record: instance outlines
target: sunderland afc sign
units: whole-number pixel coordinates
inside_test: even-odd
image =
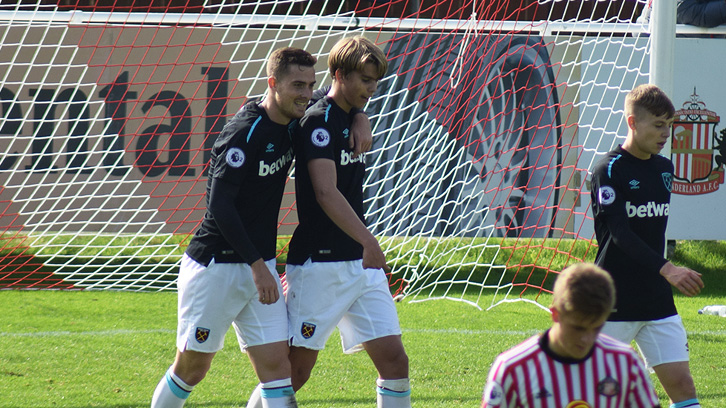
[[[689,101],[684,103],[682,109],[675,111],[675,119],[672,131],[672,147],[671,151],[674,168],[674,178],[672,182],[672,192],[676,194],[689,195],[697,195],[710,193],[718,190],[719,186],[724,183],[724,162],[726,150],[723,140],[726,130],[721,130],[720,139],[716,130],[720,120],[719,116],[714,112],[707,109],[705,103],[700,100],[694,87],[694,92]]]

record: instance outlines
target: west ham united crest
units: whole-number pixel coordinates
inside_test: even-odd
[[[199,327],[197,327],[196,330],[195,335],[196,341],[200,343],[204,343],[207,340],[209,336],[210,330],[205,328]]]
[[[307,339],[311,338],[314,334],[315,333],[316,325],[311,323],[305,322],[303,322],[301,328],[301,334],[303,338]]]
[[[682,109],[676,111],[672,134],[672,160],[675,169],[672,184],[672,192],[676,194],[687,195],[707,194],[718,190],[719,186],[724,183],[724,160],[726,160],[726,145],[724,141],[726,129],[717,132],[716,128],[721,118],[714,112],[706,108],[706,104],[700,100],[695,90],[689,101],[685,102]]]

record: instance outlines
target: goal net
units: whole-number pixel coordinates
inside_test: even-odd
[[[636,1],[437,1],[433,0],[287,1],[246,0],[166,1],[164,7],[133,1],[33,1],[0,6],[0,230],[0,288],[174,290],[181,253],[203,217],[209,150],[226,120],[250,98],[262,97],[266,88],[264,61],[271,51],[282,46],[302,47],[318,57],[318,82],[327,85],[326,56],[333,43],[347,35],[366,35],[385,51],[391,68],[367,108],[374,131],[374,147],[367,155],[366,203],[368,224],[387,252],[392,290],[413,300],[449,298],[486,308],[504,301],[527,301],[544,306],[554,276],[567,264],[591,259],[596,253],[586,172],[597,158],[622,140],[622,107],[625,94],[636,85],[647,82],[649,44],[648,25],[636,21],[644,5]],[[284,262],[287,242],[297,222],[293,183],[289,183],[280,213],[278,262]]]

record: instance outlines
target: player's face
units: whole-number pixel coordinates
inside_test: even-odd
[[[355,71],[351,72],[346,75],[340,75],[335,78],[340,82],[341,93],[345,103],[350,106],[341,106],[343,109],[352,107],[362,109],[377,90],[378,80],[376,65],[370,62],[364,64],[362,71]]]
[[[599,318],[594,319],[590,316],[585,316],[579,313],[560,313],[556,309],[552,309],[553,314],[552,316],[554,323],[550,333],[550,346],[555,353],[566,358],[581,359],[587,356],[587,355],[593,347],[597,337],[604,325],[608,316],[607,314]]]
[[[671,134],[671,128],[675,119],[665,114],[660,116],[656,116],[646,111],[643,111],[636,115],[630,115],[627,119],[630,130],[627,140],[623,145],[624,149],[635,156],[641,159],[648,159],[653,155],[657,155],[666,145]]]
[[[315,68],[296,65],[288,66],[287,72],[279,78],[275,78],[273,87],[274,91],[270,96],[274,98],[275,104],[279,113],[287,123],[294,119],[301,118],[304,114],[312,95],[315,82]]]

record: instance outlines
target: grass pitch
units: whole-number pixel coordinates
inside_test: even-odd
[[[98,291],[0,291],[0,407],[148,407],[155,386],[172,361],[175,353],[176,293],[150,293]],[[403,340],[410,358],[413,406],[421,408],[477,407],[489,367],[496,355],[550,325],[549,313],[531,304],[523,302],[503,304],[488,311],[481,311],[465,303],[444,300],[410,303],[405,300],[397,305],[403,331]],[[676,302],[689,334],[692,370],[703,407],[726,407],[726,318],[697,314],[698,309],[708,304],[726,304],[726,244],[720,243],[678,243],[675,261],[703,272],[707,287],[701,296],[690,298],[677,295]],[[312,408],[375,407],[375,370],[365,354],[343,355],[338,337],[334,335],[323,352],[309,382],[298,394],[299,406]],[[224,348],[217,356],[207,377],[193,392],[185,407],[244,407],[248,396],[257,382],[246,356],[240,353],[234,334],[229,331]],[[653,378],[663,406],[668,406],[667,397]]]

